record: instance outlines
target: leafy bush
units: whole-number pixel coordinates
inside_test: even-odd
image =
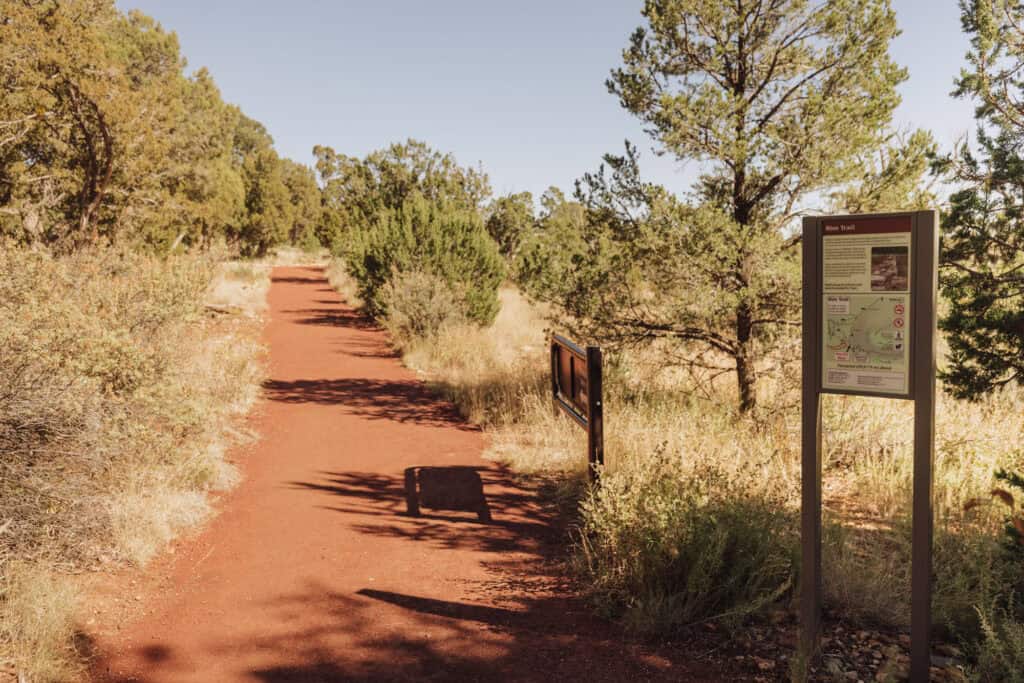
[[[977,664],[974,672],[976,679],[985,683],[1024,683],[1024,623],[1013,617],[1014,605],[1013,600],[1007,609],[993,608],[986,611],[979,608],[978,615],[983,636],[977,654]]]
[[[397,273],[416,271],[439,277],[457,294],[459,305],[466,318],[480,324],[490,324],[498,310],[497,290],[504,276],[504,265],[496,245],[486,232],[477,211],[427,200],[422,194],[415,193],[397,210],[386,210],[379,213],[374,224],[364,231],[356,233],[346,257],[351,275],[359,282],[359,295],[370,313],[379,317],[387,317],[388,309],[383,294],[385,285]]]
[[[524,192],[516,194],[510,194],[494,200],[489,207],[487,220],[485,225],[488,232],[498,245],[501,253],[510,261],[514,259],[524,238],[534,226],[533,200],[532,193]]]
[[[458,295],[443,279],[430,274],[413,271],[403,273],[396,271],[382,288],[379,298],[388,312],[385,325],[397,346],[404,347],[412,340],[435,337],[445,325],[456,324],[463,320],[463,316]]]
[[[1015,509],[1016,500],[1012,491],[1016,491],[1017,497],[1024,497],[1024,477],[1015,472],[999,469],[995,475],[996,480],[1006,485],[1011,491],[997,488],[991,492],[994,497],[1009,507],[1010,513],[1005,523],[1006,543],[1006,551],[1017,561],[1024,565],[1024,516]]]
[[[732,624],[776,600],[792,586],[796,562],[795,524],[780,502],[750,491],[709,465],[687,473],[678,457],[661,448],[647,459],[633,462],[605,476],[601,487],[582,503],[582,568],[602,609],[612,614],[621,614],[629,625],[642,632],[663,632],[701,620],[720,619]]]

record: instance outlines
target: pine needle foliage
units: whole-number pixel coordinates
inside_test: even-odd
[[[949,365],[944,374],[948,389],[957,397],[973,399],[1024,378],[1024,183],[1024,158],[1020,151],[1024,136],[1024,79],[1020,76],[1024,60],[1024,6],[997,0],[970,0],[961,3],[963,27],[972,39],[967,68],[956,82],[956,96],[972,98],[976,102],[977,150],[973,151],[965,144],[939,166],[952,171],[953,179],[964,186],[951,196],[949,213],[944,217],[942,289],[950,304],[948,314],[940,321],[950,346]]]

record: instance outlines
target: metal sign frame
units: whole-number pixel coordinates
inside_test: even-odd
[[[588,439],[587,447],[589,479],[593,482],[597,481],[599,469],[604,463],[603,424],[603,369],[601,348],[595,346],[581,347],[563,336],[556,334],[552,336],[550,348],[552,398],[556,415],[561,410],[587,431]],[[563,386],[562,378],[568,378],[570,386]],[[577,373],[577,365],[582,371]],[[567,359],[568,365],[563,364]]]
[[[911,682],[924,683],[929,680],[930,653],[933,523],[933,475],[935,420],[937,270],[939,247],[937,211],[925,211],[839,216],[804,217],[803,223],[802,445],[801,570],[801,653],[808,658],[816,657],[820,641],[822,584],[821,570],[822,448],[821,393],[829,393],[878,396],[914,401],[911,648]],[[896,394],[822,389],[823,337],[823,259],[822,250],[823,224],[846,220],[853,223],[875,219],[909,217],[911,221],[911,261],[909,290],[911,335],[908,347],[908,385],[906,394]]]

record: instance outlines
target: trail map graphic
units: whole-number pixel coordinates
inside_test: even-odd
[[[910,341],[911,328],[909,322],[911,269],[912,223],[910,216],[892,217],[840,218],[822,223],[820,284],[822,293],[822,366],[821,385],[823,389],[875,395],[903,395],[909,391]]]
[[[894,321],[903,319],[894,312],[903,302],[903,297],[829,297],[834,300],[847,300],[849,313],[845,315],[826,315],[826,348],[834,352],[845,352],[852,355],[849,359],[889,368],[904,359],[904,349],[902,324]],[[839,307],[834,305],[832,311]]]
[[[905,389],[904,377],[908,358],[906,334],[908,295],[851,294],[847,295],[826,295],[824,303],[824,347],[825,384],[838,388],[869,387],[898,391]]]

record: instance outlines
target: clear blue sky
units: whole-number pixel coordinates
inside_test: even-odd
[[[619,152],[626,137],[640,145],[644,175],[679,192],[686,190],[695,171],[668,157],[655,157],[639,123],[624,111],[603,86],[610,69],[617,65],[630,33],[641,21],[639,0],[520,0],[513,2],[454,0],[293,0],[279,3],[262,0],[118,0],[119,7],[140,9],[177,33],[191,69],[209,67],[226,98],[266,125],[283,155],[311,164],[311,148],[319,143],[356,157],[406,137],[420,138],[440,150],[453,152],[461,164],[482,164],[497,194],[528,189],[538,195],[552,184],[568,190],[583,172],[596,168],[603,152]],[[969,44],[961,33],[956,0],[892,0],[903,32],[891,50],[896,61],[909,68],[910,80],[901,87],[903,102],[896,115],[899,126],[930,128],[944,148],[972,129],[972,104],[948,96]]]

